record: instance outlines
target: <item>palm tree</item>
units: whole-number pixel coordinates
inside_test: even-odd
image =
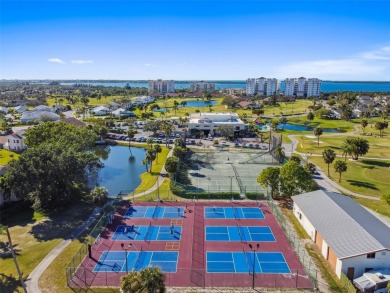
[[[279,146],[274,149],[274,154],[276,158],[277,158],[279,163],[281,163],[285,157],[284,147],[280,146]]]
[[[341,146],[342,154],[345,158],[345,162],[346,162],[347,156],[352,156],[353,152],[353,143],[352,138],[347,138],[343,143]]]
[[[324,161],[328,166],[328,177],[330,177],[330,172],[329,168],[330,164],[332,164],[336,157],[336,153],[331,149],[325,149],[322,154]]]
[[[313,112],[310,111],[307,115],[307,119],[311,122],[314,118],[315,117]]]
[[[182,107],[184,107],[188,104],[187,103],[186,101],[182,101],[181,104]]]
[[[126,293],[142,292],[143,293],[162,293],[166,292],[165,283],[165,276],[161,271],[160,267],[149,267],[137,272],[131,272],[125,276],[121,278],[121,292]]]
[[[177,109],[178,111],[179,104],[175,99],[172,109],[173,108],[175,112],[175,116],[176,114]]]
[[[339,173],[339,182],[341,182],[341,175],[342,173],[347,171],[347,163],[340,160],[337,160],[334,165],[335,172],[338,173]]]
[[[142,160],[142,164],[145,165],[146,169],[146,172],[149,172],[148,167],[148,160],[145,158],[146,159]]]
[[[323,132],[322,128],[318,127],[317,126],[314,130],[314,134],[317,138],[317,143],[319,147],[319,138],[322,134]]]
[[[153,148],[156,155],[156,164],[158,161],[158,154],[162,152],[162,149],[160,145],[159,144],[155,144],[154,146],[153,144]]]
[[[152,172],[152,166],[153,162],[156,158],[156,154],[154,150],[151,148],[150,148],[146,151],[146,155],[145,158],[150,165],[149,172]]]
[[[93,202],[99,206],[101,206],[105,204],[108,198],[108,192],[106,188],[97,186],[99,187],[96,187],[92,190],[90,195],[91,195]]]
[[[18,273],[19,279],[22,287],[25,293],[27,293],[27,289],[23,279],[23,276],[17,261],[16,255],[14,249],[12,242],[11,236],[9,230],[7,226],[4,226],[0,224],[0,234],[2,234],[4,233],[4,231],[7,236],[9,245],[16,269]]]
[[[368,123],[369,122],[365,119],[364,118],[361,122],[361,125],[363,129],[363,132],[365,132],[365,128],[367,127]]]

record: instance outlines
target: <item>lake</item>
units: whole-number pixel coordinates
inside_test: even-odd
[[[186,101],[187,103],[185,107],[183,107],[180,105],[179,104],[179,108],[200,108],[204,107],[213,106],[217,104],[217,101],[210,100],[212,101],[194,100],[196,101]],[[172,110],[172,107],[168,107],[168,108],[163,107],[163,108],[153,110],[156,112],[164,112],[167,110],[165,109]]]
[[[99,170],[98,181],[98,185],[107,188],[110,196],[117,196],[121,190],[134,191],[141,182],[140,175],[146,171],[145,166],[141,163],[145,156],[145,149],[141,148],[131,148],[134,159],[130,161],[130,152],[129,147],[123,146],[116,146],[102,147],[98,147],[97,156],[100,153],[101,160],[104,164],[103,168]],[[104,151],[104,150],[108,148],[109,150],[108,157]]]
[[[288,124],[279,124],[277,125],[277,129],[285,130],[302,131],[314,131],[314,128],[316,127],[310,127],[302,125]],[[322,128],[323,132],[327,132],[336,133],[342,132],[340,130],[333,128]],[[259,129],[263,131],[268,130],[266,129],[269,129],[264,126],[258,126]]]

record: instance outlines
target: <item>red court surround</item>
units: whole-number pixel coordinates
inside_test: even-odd
[[[205,226],[234,226],[238,225],[245,226],[269,226],[273,232],[276,242],[261,242],[259,251],[276,252],[282,252],[290,269],[291,274],[255,274],[255,286],[269,288],[314,288],[301,264],[278,223],[267,205],[263,203],[261,207],[266,219],[204,219],[204,207],[232,207],[259,207],[255,202],[237,202],[233,203],[227,202],[166,202],[162,203],[134,202],[132,206],[177,206],[184,207],[187,203],[187,210],[182,222],[182,235],[180,243],[178,264],[176,273],[166,273],[166,285],[176,287],[252,287],[253,278],[252,274],[232,273],[206,273],[206,251],[250,251],[249,243],[233,242],[205,242]],[[72,279],[70,286],[93,287],[120,287],[120,277],[126,273],[108,272],[93,273],[93,270],[103,251],[114,250],[122,250],[120,244],[127,241],[114,241],[110,240],[118,225],[149,225],[150,221],[154,225],[171,225],[171,219],[150,219],[142,218],[126,219],[122,217],[129,206],[129,201],[124,201],[121,206],[117,209],[113,223],[108,225],[101,235],[101,240],[92,246],[92,259],[85,257]],[[131,241],[139,250],[142,246],[143,251],[166,251],[166,241]]]

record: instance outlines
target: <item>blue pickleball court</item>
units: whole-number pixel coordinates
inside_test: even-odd
[[[206,256],[207,270],[208,273],[253,273],[253,264],[255,268],[255,273],[262,274],[289,274],[291,272],[282,253],[280,252],[256,252],[254,257],[254,253],[250,251],[240,252],[207,252]]]
[[[181,237],[182,227],[180,226],[174,226],[172,234],[171,231],[171,226],[154,226],[150,225],[144,226],[134,226],[134,231],[131,226],[119,225],[113,235],[112,234],[111,240],[128,241],[180,241]],[[126,233],[124,232],[126,227]]]
[[[171,218],[169,219],[183,218],[184,216],[184,207],[173,207],[153,206],[149,207],[143,206],[135,206],[128,208],[124,216],[124,218],[152,218],[156,219],[161,218]]]
[[[205,226],[205,237],[206,241],[224,241],[231,242],[240,241],[245,243],[254,241],[261,242],[275,242],[275,238],[269,226]]]
[[[263,219],[265,218],[263,213],[261,209],[256,207],[205,207],[205,218],[214,219]]]
[[[163,272],[176,272],[177,268],[178,257],[179,253],[177,252],[155,251],[131,251],[129,250],[127,254],[127,272],[138,271],[146,268],[150,266],[154,267],[159,266]],[[94,267],[93,272],[126,272],[126,251],[104,251],[101,256],[99,260]]]

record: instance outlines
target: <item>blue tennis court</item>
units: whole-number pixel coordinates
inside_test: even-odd
[[[264,215],[261,209],[260,208],[250,207],[205,207],[205,218],[224,219],[264,219]]]
[[[112,234],[111,240],[115,240],[126,241],[126,240],[133,241],[180,241],[182,228],[181,226],[174,226],[172,234],[171,231],[171,226],[150,226],[152,225],[144,226],[134,226],[134,230],[131,226],[119,225],[113,235]],[[124,232],[126,227],[126,233]]]
[[[232,242],[236,241],[249,242],[253,241],[270,242],[275,242],[275,239],[270,227],[266,226],[205,226],[205,235],[206,241],[228,241]]]
[[[124,218],[155,218],[153,219],[162,218],[183,218],[184,212],[184,207],[167,207],[155,206],[151,207],[137,206],[133,206],[135,207],[130,207],[126,212],[124,216]]]
[[[206,256],[207,268],[207,272],[212,273],[253,273],[253,261],[255,266],[255,272],[265,274],[284,274],[291,273],[283,255],[281,252],[256,252],[254,260],[254,254],[251,252],[207,252]]]
[[[128,271],[137,271],[141,270],[150,266],[159,266],[163,272],[176,272],[177,268],[178,256],[179,252],[152,251],[128,251],[127,256],[127,261]],[[96,272],[126,272],[126,251],[104,251],[101,256],[99,260],[92,271]]]

